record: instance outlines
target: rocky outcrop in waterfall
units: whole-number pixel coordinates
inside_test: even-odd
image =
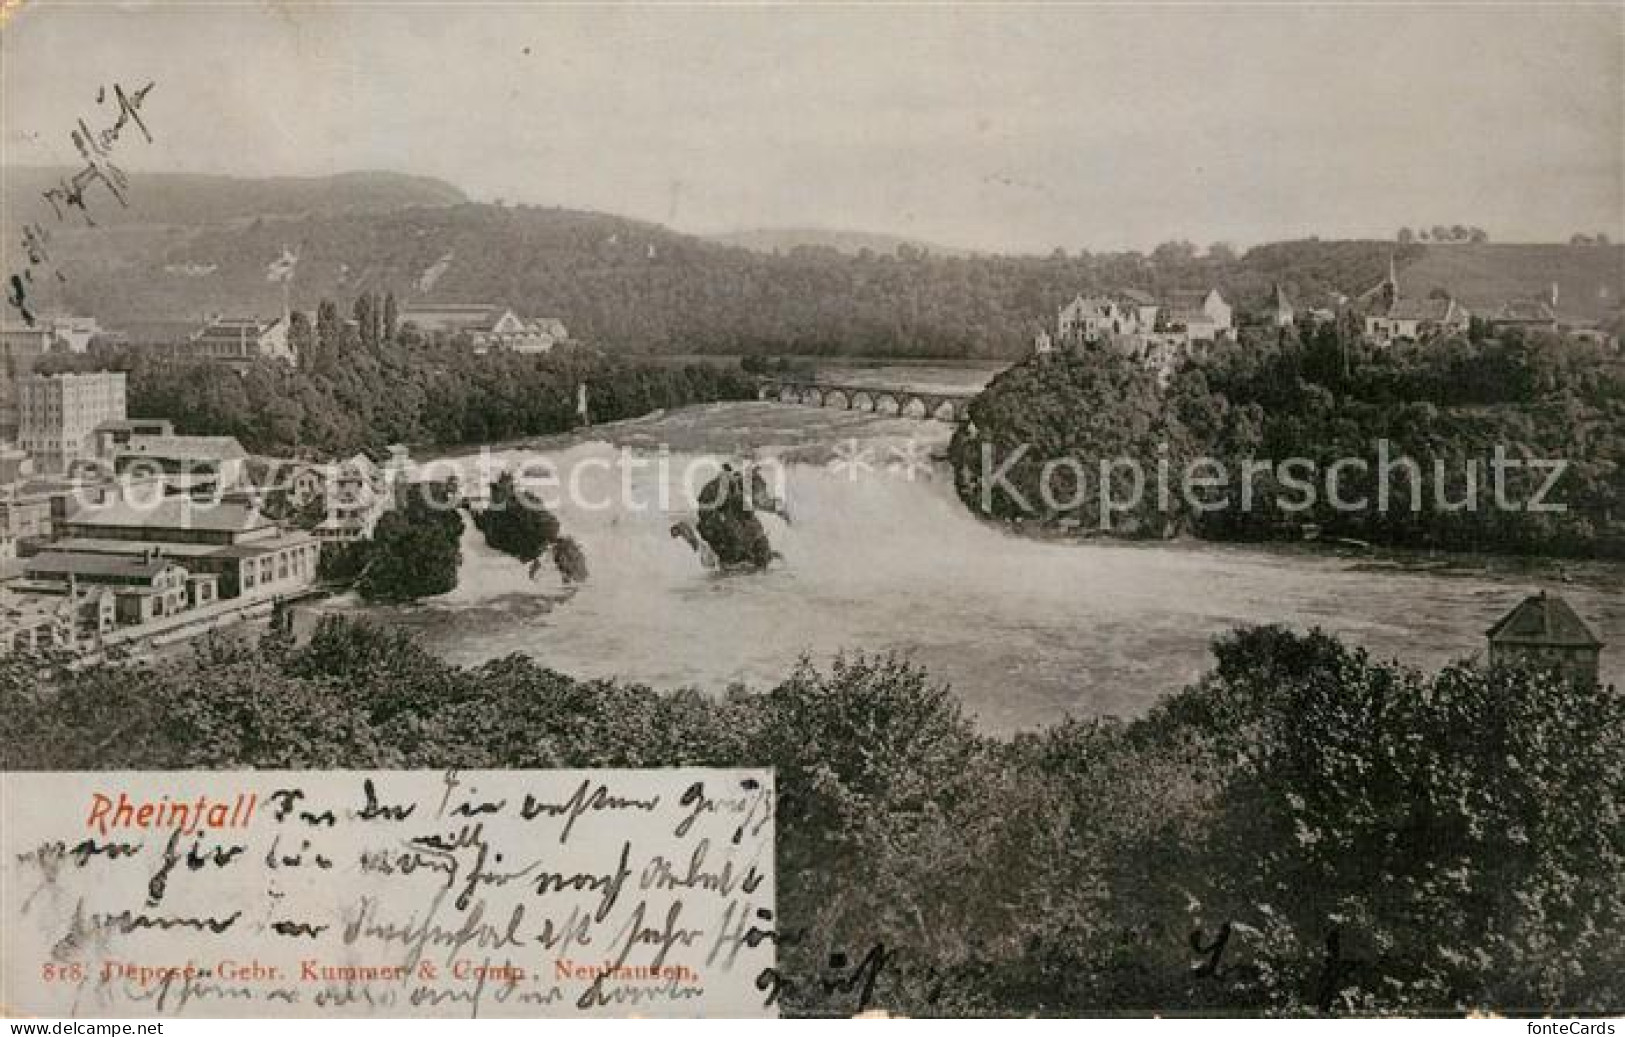
[[[757,570],[766,568],[776,555],[756,511],[761,510],[783,515],[782,503],[773,498],[760,474],[753,469],[740,470],[725,464],[721,473],[704,487],[699,496],[699,514],[695,524],[679,523],[672,528],[672,535],[687,540],[701,555],[703,563],[723,569]]]
[[[530,578],[535,579],[548,553],[566,585],[585,582],[588,572],[585,554],[576,539],[562,535],[559,520],[543,504],[539,498],[516,485],[513,474],[505,471],[490,487],[490,504],[475,515],[474,520],[489,546],[529,564]]]

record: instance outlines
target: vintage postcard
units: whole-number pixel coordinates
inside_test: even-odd
[[[1597,4],[112,2],[7,0],[0,27],[0,1012],[79,1034],[79,1019],[184,1027],[220,1017],[365,1028],[388,1020],[849,1018],[855,1016],[1124,1019],[1597,1017],[1539,1033],[1612,1034],[1625,988],[1625,6]]]

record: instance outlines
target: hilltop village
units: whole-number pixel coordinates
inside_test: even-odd
[[[1380,347],[1422,343],[1480,332],[1489,337],[1509,332],[1550,334],[1619,351],[1618,323],[1563,305],[1559,285],[1554,282],[1545,294],[1511,296],[1477,314],[1448,292],[1437,288],[1425,294],[1404,290],[1392,256],[1384,279],[1354,298],[1334,295],[1314,307],[1295,301],[1281,283],[1272,284],[1268,301],[1243,316],[1216,288],[1171,291],[1159,296],[1135,287],[1077,296],[1057,311],[1052,327],[1040,328],[1033,340],[1033,351],[1042,354],[1087,343],[1105,343],[1142,361],[1166,383],[1183,360],[1221,343],[1237,341],[1243,317],[1256,329],[1312,329],[1347,319],[1368,344]]]

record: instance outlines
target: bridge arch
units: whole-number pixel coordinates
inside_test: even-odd
[[[758,399],[769,401],[852,410],[954,423],[968,420],[968,406],[973,393],[918,392],[909,388],[764,379],[758,386]]]

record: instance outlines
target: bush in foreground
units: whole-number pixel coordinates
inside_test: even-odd
[[[1430,675],[1373,659],[1329,636],[1270,627],[1238,630],[1215,643],[1216,669],[1136,722],[1069,721],[1007,741],[978,734],[952,694],[914,666],[891,658],[843,657],[824,670],[805,663],[763,694],[660,694],[640,685],[571,679],[520,655],[461,669],[422,651],[405,635],[328,616],[305,642],[205,643],[192,659],[138,668],[40,674],[13,661],[0,669],[0,740],[6,769],[253,767],[545,767],[774,766],[779,780],[780,959],[787,1012],[848,1014],[867,1004],[910,1015],[1216,1011],[1327,1013],[1603,1011],[1625,1001],[1625,698],[1533,671],[1452,666]]]

